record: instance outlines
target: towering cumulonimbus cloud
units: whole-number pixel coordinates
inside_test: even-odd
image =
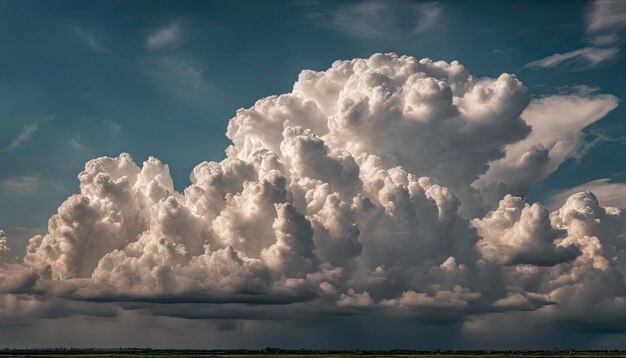
[[[365,314],[375,311],[393,317],[462,322],[495,313],[530,310],[549,321],[568,320],[602,324],[616,321],[612,312],[625,312],[626,218],[622,209],[601,206],[591,192],[573,194],[562,208],[551,213],[539,204],[527,204],[518,195],[525,195],[532,184],[552,172],[575,152],[583,127],[605,116],[619,102],[611,95],[564,95],[535,99],[516,77],[507,73],[495,78],[475,78],[459,63],[377,53],[369,58],[335,62],[327,71],[302,71],[291,93],[263,98],[231,119],[226,132],[232,143],[221,162],[202,162],[190,173],[191,184],[182,192],[175,191],[168,166],[152,156],[139,167],[128,154],[91,160],[79,175],[80,193],[69,197],[49,220],[48,233],[31,238],[24,258],[12,258],[0,230],[0,316],[19,317],[42,305],[69,301],[132,302],[161,314],[150,302],[171,302],[166,315],[188,317],[195,315],[176,303],[228,303],[232,319],[254,316],[260,319],[309,316],[315,312]],[[555,117],[555,105],[577,114],[571,127],[563,117]],[[195,312],[199,317],[224,319],[224,313],[208,308]],[[256,303],[254,311],[245,303]]]

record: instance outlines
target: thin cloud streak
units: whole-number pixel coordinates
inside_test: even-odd
[[[2,188],[6,191],[17,194],[31,194],[36,192],[39,184],[39,177],[37,174],[32,176],[19,176],[5,179],[1,182]]]
[[[111,52],[103,46],[93,33],[90,32],[80,26],[76,26],[72,28],[74,32],[92,51],[104,54],[110,54]]]
[[[55,115],[50,115],[43,118],[36,122],[25,125],[21,133],[16,137],[5,147],[0,150],[0,152],[9,152],[19,147],[30,140],[35,132],[39,129],[39,125],[44,122],[53,120],[55,117]]]
[[[443,12],[442,8],[437,2],[423,3],[415,5],[407,2],[389,3],[374,1],[367,1],[338,7],[327,12],[314,13],[310,18],[315,21],[316,25],[339,31],[357,38],[370,39],[385,39],[391,36],[409,36],[428,31],[438,24]]]
[[[160,49],[166,47],[173,46],[179,43],[183,38],[183,34],[179,24],[175,23],[168,26],[161,28],[157,30],[153,33],[148,36],[147,43],[147,48],[150,50],[155,50]]]
[[[430,3],[416,4],[416,10],[419,15],[419,20],[416,28],[416,32],[421,33],[427,31],[436,25],[442,14],[443,10],[436,1]]]
[[[588,70],[596,67],[618,56],[621,51],[620,47],[615,45],[620,41],[620,36],[619,31],[626,27],[626,2],[622,1],[608,0],[597,0],[591,5],[591,10],[587,15],[586,31],[587,35],[586,41],[594,46],[589,46],[563,53],[556,53],[538,60],[526,64],[524,68],[538,69],[553,68],[559,66],[565,66],[574,71]]]
[[[609,48],[587,47],[580,49],[564,53],[557,53],[535,61],[533,61],[525,65],[524,68],[531,68],[535,69],[542,68],[551,68],[569,63],[573,69],[578,70],[596,67],[602,63],[612,59],[618,55],[621,49],[614,47]]]
[[[6,229],[22,232],[33,234],[45,234],[47,230],[47,226],[39,227],[34,227],[14,226],[10,226]]]

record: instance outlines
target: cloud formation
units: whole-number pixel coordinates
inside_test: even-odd
[[[584,40],[592,45],[563,53],[556,53],[541,59],[533,61],[523,67],[535,69],[553,68],[559,66],[563,66],[571,70],[576,71],[591,69],[596,67],[617,57],[621,51],[620,41],[623,35],[622,31],[626,26],[626,6],[623,1],[617,0],[594,0],[590,7],[590,11],[586,15],[587,20],[586,27],[587,38]]]
[[[102,44],[99,40],[94,34],[80,26],[74,26],[72,29],[76,36],[82,40],[91,50],[98,53],[107,54],[111,54],[111,52],[104,46]]]
[[[53,115],[49,115],[44,117],[36,122],[28,124],[24,126],[22,132],[17,136],[6,146],[0,150],[0,152],[9,152],[19,147],[23,144],[29,141],[35,132],[39,129],[39,125],[44,122],[53,120],[57,116]]]
[[[377,1],[362,1],[339,6],[327,12],[312,13],[308,18],[315,20],[315,24],[336,30],[358,38],[371,39],[387,39],[391,36],[402,37],[419,34],[427,31],[436,26],[441,19],[443,8],[438,2],[415,3],[408,1],[398,1],[393,3]]]
[[[529,190],[516,176],[522,172],[532,183],[556,169],[578,145],[582,128],[608,114],[618,103],[612,95],[561,95],[531,100],[529,90],[511,73],[494,78],[475,78],[459,63],[377,53],[369,58],[334,62],[327,71],[302,71],[291,93],[259,99],[251,108],[239,109],[228,125],[227,135],[232,142],[223,161],[199,163],[190,174],[191,185],[177,193],[167,165],[152,156],[139,166],[128,154],[91,160],[79,175],[80,192],[68,198],[49,220],[48,233],[31,238],[25,257],[14,260],[0,239],[0,316],[43,315],[48,304],[64,305],[55,312],[88,314],[83,303],[116,303],[120,309],[140,309],[155,315],[210,319],[296,320],[316,315],[374,315],[434,323],[459,323],[475,329],[478,316],[529,311],[550,322],[573,321],[624,328],[617,319],[625,312],[626,222],[623,209],[601,206],[592,192],[573,193],[561,208],[552,212],[538,204],[527,204],[521,197]],[[102,315],[116,313],[103,308]]]
[[[602,48],[596,47],[586,47],[583,48],[564,53],[557,53],[535,61],[532,61],[524,66],[528,68],[550,68],[566,64],[570,65],[573,69],[582,69],[591,68],[611,59],[618,55],[621,50],[617,47]]]
[[[165,47],[174,46],[181,41],[183,37],[183,33],[181,28],[178,23],[174,23],[170,25],[159,29],[149,35],[147,41],[146,45],[148,49],[153,50],[161,49]]]
[[[579,192],[590,191],[594,193],[602,205],[622,208],[626,208],[626,183],[613,182],[608,178],[600,178],[557,193],[551,196],[548,200],[546,205],[550,208],[558,208],[572,195]]]
[[[619,101],[615,96],[604,94],[597,94],[595,90],[582,87],[572,94],[567,95],[563,94],[537,98],[529,104],[522,115],[525,122],[533,128],[532,132],[524,139],[506,146],[504,157],[489,163],[489,169],[472,185],[481,191],[483,202],[494,206],[506,193],[525,196],[533,185],[558,169],[563,162],[570,158],[579,158],[593,143],[588,143],[583,140],[585,128],[603,118],[618,106]]]
[[[623,1],[615,0],[597,0],[593,2],[592,8],[588,16],[587,32],[592,33],[601,33],[604,31],[617,31],[626,28],[626,5]]]
[[[39,175],[27,175],[25,176],[20,176],[8,178],[0,181],[0,183],[4,190],[14,193],[21,194],[31,194],[37,191],[39,184]]]

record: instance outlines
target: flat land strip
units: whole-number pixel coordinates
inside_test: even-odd
[[[576,357],[580,358],[603,357],[626,357],[626,352],[583,351],[569,352],[483,352],[461,353],[434,353],[412,354],[345,354],[341,353],[335,354],[223,354],[196,352],[175,351],[135,352],[128,353],[102,352],[65,352],[61,353],[53,352],[6,352],[0,352],[0,358],[46,357],[61,358],[77,358],[81,357],[88,358],[140,358],[163,357],[218,358],[264,358],[268,357],[275,358],[379,358],[459,358],[470,357],[474,358],[478,357],[497,358],[521,358]]]

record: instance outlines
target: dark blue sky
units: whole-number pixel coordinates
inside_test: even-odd
[[[44,230],[47,220],[64,198],[77,190],[76,175],[90,158],[129,152],[138,163],[152,155],[169,164],[177,189],[186,187],[190,170],[201,161],[222,159],[229,140],[224,135],[227,123],[239,107],[248,107],[264,96],[289,92],[301,69],[326,69],[334,60],[368,56],[375,52],[389,52],[450,61],[458,58],[475,76],[498,76],[501,72],[515,73],[535,95],[558,93],[561,87],[584,84],[624,99],[626,95],[622,81],[615,80],[626,71],[621,52],[592,66],[575,59],[549,68],[523,67],[528,63],[556,53],[566,53],[590,46],[586,18],[591,4],[586,1],[540,1],[530,5],[525,1],[453,1],[439,3],[436,20],[415,31],[414,19],[402,9],[409,3],[399,2],[374,18],[351,7],[360,3],[240,1],[217,2],[209,1],[4,1],[0,3],[0,132],[0,181],[0,227],[5,228],[15,247],[24,247],[24,239]],[[601,178],[625,179],[620,176],[626,165],[620,158],[626,149],[620,140],[602,141],[593,147],[581,161],[570,160],[534,189],[531,200],[543,200],[545,194]],[[626,135],[623,105],[592,126],[593,134],[600,130],[616,140]],[[168,27],[176,32],[172,42],[151,48],[147,43],[150,35]],[[41,120],[54,114],[54,120]]]

